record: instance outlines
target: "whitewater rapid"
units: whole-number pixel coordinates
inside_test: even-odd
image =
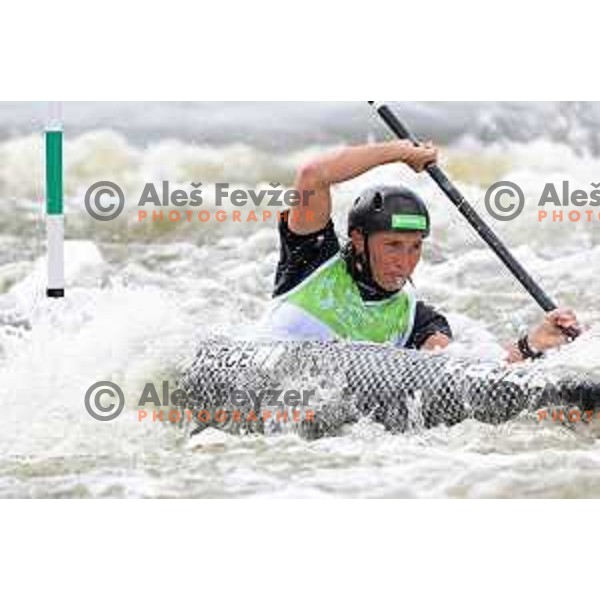
[[[209,431],[191,444],[176,427],[138,420],[134,406],[145,382],[176,381],[201,337],[218,332],[229,334],[250,330],[267,309],[278,255],[277,235],[273,222],[139,223],[135,201],[146,183],[167,180],[184,189],[201,180],[206,188],[206,206],[213,211],[211,186],[220,181],[258,190],[274,181],[291,188],[295,169],[305,160],[343,142],[344,122],[333,136],[310,143],[297,135],[295,146],[275,151],[263,143],[252,144],[251,127],[243,142],[225,139],[151,136],[145,141],[117,128],[89,129],[65,138],[66,292],[65,300],[46,300],[42,140],[38,133],[18,132],[0,142],[0,463],[0,497],[45,496],[122,497],[257,496],[423,496],[598,496],[600,452],[595,424],[587,427],[540,423],[531,414],[499,427],[473,422],[396,436],[365,420],[338,437],[309,442],[292,435],[239,439]],[[580,341],[549,357],[550,366],[600,374],[600,326],[598,266],[600,259],[600,223],[538,223],[534,199],[546,182],[568,181],[583,188],[598,180],[599,163],[582,117],[563,139],[537,134],[518,142],[510,136],[456,135],[441,149],[442,165],[479,212],[485,216],[483,197],[490,183],[504,179],[519,182],[528,200],[522,216],[507,224],[486,219],[548,293],[560,303],[572,306],[590,329]],[[447,314],[457,338],[450,352],[463,356],[501,359],[504,345],[541,318],[539,309],[477,238],[431,181],[400,166],[387,166],[334,189],[334,219],[338,232],[345,232],[345,213],[359,190],[370,183],[404,182],[427,198],[432,212],[433,232],[415,276],[416,293]],[[82,201],[86,188],[98,180],[118,181],[128,197],[125,212],[114,224],[100,224],[87,215]],[[85,410],[83,398],[91,383],[112,380],[125,390],[126,408],[116,421],[98,424]],[[371,121],[362,133],[350,127],[352,139],[382,134]]]

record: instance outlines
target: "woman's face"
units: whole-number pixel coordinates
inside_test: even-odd
[[[368,236],[371,273],[378,285],[385,290],[390,292],[402,289],[407,280],[411,277],[421,257],[423,242],[423,234],[419,232],[380,232]],[[364,238],[360,233],[354,232],[352,238],[355,249],[360,253],[364,253]]]

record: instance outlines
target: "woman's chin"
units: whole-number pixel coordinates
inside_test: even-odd
[[[399,279],[391,279],[387,280],[382,283],[379,283],[380,287],[382,287],[385,291],[389,292],[393,292],[400,291],[404,286],[406,282],[406,279],[403,278]]]

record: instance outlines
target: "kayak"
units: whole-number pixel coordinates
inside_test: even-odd
[[[444,425],[451,426],[467,419],[497,424],[513,419],[524,411],[543,411],[548,408],[583,411],[589,415],[600,403],[600,383],[577,373],[551,373],[540,360],[509,367],[503,363],[466,360],[441,353],[422,352],[369,343],[332,342],[244,341],[220,338],[203,340],[193,361],[180,379],[178,386],[185,394],[185,404],[191,436],[212,426],[231,433],[273,433],[292,430],[309,439],[338,434],[342,426],[367,417],[394,433]]]

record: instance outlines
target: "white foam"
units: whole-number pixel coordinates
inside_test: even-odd
[[[585,475],[595,463],[595,441],[526,420],[497,428],[473,422],[408,436],[391,436],[364,422],[345,437],[308,444],[290,435],[271,440],[218,440],[207,453],[178,447],[176,428],[136,421],[135,404],[143,383],[172,377],[181,361],[192,356],[196,336],[215,330],[247,335],[268,304],[278,255],[274,224],[218,224],[150,232],[140,240],[131,225],[122,237],[111,238],[111,228],[92,223],[82,204],[84,188],[98,178],[119,178],[130,195],[145,181],[173,180],[185,184],[195,179],[228,177],[249,188],[280,179],[289,186],[296,165],[321,150],[315,146],[296,154],[275,155],[247,144],[222,147],[165,141],[140,148],[114,132],[97,131],[66,142],[67,235],[83,223],[90,238],[65,242],[66,298],[58,300],[45,299],[46,258],[31,259],[31,246],[10,250],[8,262],[0,267],[0,279],[8,289],[0,298],[0,312],[24,315],[31,328],[0,325],[0,412],[0,453],[13,469],[21,465],[7,456],[33,457],[44,474],[58,467],[47,458],[59,457],[65,473],[36,487],[35,478],[24,475],[23,494],[57,493],[77,481],[92,495],[104,494],[109,486],[118,485],[129,495],[219,495],[266,495],[277,486],[282,495],[340,495],[471,496],[561,494],[575,481],[582,493],[595,489]],[[345,233],[345,213],[361,188],[374,182],[404,182],[429,199],[434,228],[424,258],[414,277],[418,294],[448,314],[457,339],[450,352],[496,359],[521,325],[532,327],[543,315],[426,176],[413,175],[407,167],[387,166],[334,189],[334,217],[339,233]],[[600,374],[600,313],[597,308],[600,223],[576,226],[537,224],[532,206],[517,221],[502,225],[485,217],[542,286],[558,303],[571,305],[592,330],[575,343],[549,356],[548,365]],[[491,176],[519,180],[530,197],[548,181],[567,177],[585,186],[598,177],[598,160],[551,141],[486,145],[472,141],[444,152],[444,161],[459,187],[482,214],[485,190]],[[43,205],[38,199],[40,137],[1,143],[0,185],[2,199],[23,196],[16,215],[12,201],[0,204],[0,219],[20,239],[43,237]],[[127,408],[118,420],[105,426],[91,419],[82,404],[86,389],[94,382],[112,378],[126,390]],[[88,473],[74,456],[92,456]]]

